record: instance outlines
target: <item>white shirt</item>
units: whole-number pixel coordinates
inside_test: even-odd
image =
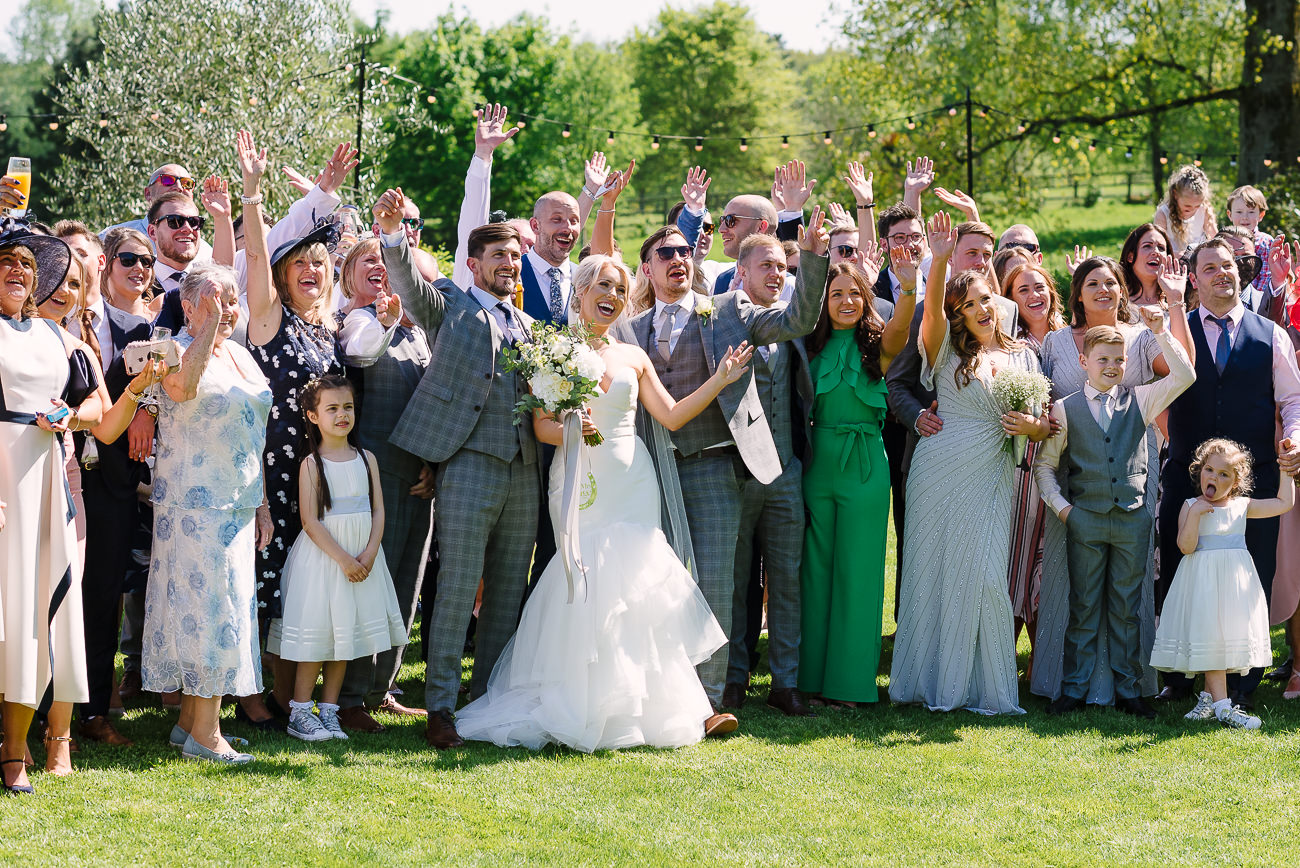
[[[1271,321],[1272,378],[1274,398],[1282,419],[1285,438],[1300,439],[1300,368],[1290,339],[1284,330]],[[1200,317],[1211,357],[1217,362],[1216,354],[1220,331],[1218,324],[1209,320],[1211,313],[1202,305],[1196,312]],[[1236,331],[1240,326],[1246,309],[1240,302],[1225,315],[1232,322],[1229,330],[1230,344],[1236,340]]]
[[[551,281],[550,270],[553,266],[541,257],[535,248],[523,256],[524,266],[532,269],[543,297],[546,301],[549,309],[550,303],[550,293]],[[561,319],[566,316],[572,290],[572,265],[570,261],[566,260],[557,266],[560,270],[559,280],[561,295]]]
[[[469,234],[476,228],[488,223],[490,196],[491,162],[473,156],[465,179],[464,192],[458,223],[458,239],[452,276],[453,282],[459,287],[473,286],[474,278],[467,264]]]
[[[502,334],[515,341],[520,341],[528,339],[522,323],[513,312],[513,306],[509,298],[501,299],[475,285],[467,293],[478,302],[496,323]],[[502,303],[511,310],[509,318],[501,308]]]
[[[369,367],[387,352],[400,326],[400,321],[387,328],[383,327],[372,307],[357,308],[348,313],[338,335],[340,350],[347,363],[355,367]],[[427,364],[431,354],[423,329],[410,328],[418,359]]]
[[[667,302],[657,299],[655,303],[653,325],[656,345],[659,338],[659,327],[666,308],[671,304],[677,305],[679,309],[676,313],[669,340],[669,349],[670,353],[674,350],[679,338],[695,308],[695,294],[689,290],[676,302]]]
[[[1170,371],[1168,375],[1153,382],[1135,387],[1131,390],[1141,412],[1144,423],[1148,425],[1196,380],[1195,371],[1183,347],[1166,330],[1154,336],[1163,352]],[[1068,431],[1064,401],[1056,401],[1050,414],[1060,425],[1059,432],[1041,443],[1032,469],[1043,500],[1058,515],[1071,504],[1063,495],[1057,477],[1057,469],[1068,442]],[[1086,382],[1083,391],[1094,420],[1100,423],[1101,403],[1096,397],[1102,393]],[[1120,390],[1113,386],[1109,391],[1113,397]]]
[[[101,354],[106,354],[110,360],[113,355],[112,334],[106,312],[106,303],[101,295],[95,305],[89,308],[93,325],[101,350]]]

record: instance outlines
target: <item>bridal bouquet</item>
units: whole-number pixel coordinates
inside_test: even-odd
[[[530,393],[522,398],[515,407],[515,420],[517,425],[531,418],[533,411],[539,408],[560,418],[565,413],[579,411],[597,392],[597,387],[605,371],[604,360],[589,346],[587,329],[580,325],[559,327],[536,321],[531,327],[531,339],[504,350],[506,370],[520,372],[529,383]],[[600,445],[604,438],[597,432],[583,437],[583,442],[590,446]]]
[[[1039,417],[1050,398],[1051,381],[1042,373],[1005,368],[995,375],[992,382],[992,396],[1001,404],[1005,412],[1020,412]],[[1006,437],[1003,448],[1012,455],[1016,465],[1020,464],[1024,457],[1027,447],[1028,438],[1024,434]]]

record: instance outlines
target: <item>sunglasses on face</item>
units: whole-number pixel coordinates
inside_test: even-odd
[[[187,192],[192,192],[195,187],[195,182],[193,178],[181,177],[165,174],[160,174],[153,181],[167,187],[179,186],[183,190]]]
[[[680,258],[684,260],[689,260],[693,252],[691,247],[683,245],[684,246],[664,246],[656,249],[655,253],[659,260],[663,262],[671,262],[676,258]]]
[[[125,268],[130,268],[135,267],[138,263],[142,264],[145,268],[152,268],[156,259],[148,254],[140,254],[129,252],[119,252],[115,254],[117,259]]]
[[[900,246],[906,244],[915,244],[921,242],[924,236],[920,234],[901,234],[888,235],[888,241],[894,246]]]
[[[742,219],[746,219],[755,220],[759,218],[744,215],[726,214],[719,221],[719,225],[723,228],[730,229],[734,228],[738,221]]]
[[[857,247],[850,245],[837,245],[835,249],[839,256],[846,259],[854,257],[858,251]]]
[[[711,236],[715,230],[715,224],[706,222],[701,225],[701,233],[706,236]]]
[[[1025,250],[1032,254],[1037,254],[1040,249],[1039,245],[1035,243],[1025,242],[1011,242],[1004,245],[1004,249],[1009,248],[1020,248]]]
[[[401,223],[405,226],[418,231],[422,229],[424,225],[424,218],[402,218]]]
[[[165,222],[170,230],[177,231],[187,225],[192,229],[196,231],[201,230],[205,223],[205,218],[201,216],[169,215],[159,216],[154,222],[155,224]]]

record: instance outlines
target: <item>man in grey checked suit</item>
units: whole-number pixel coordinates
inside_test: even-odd
[[[809,334],[818,319],[828,268],[826,236],[819,209],[815,209],[804,240],[796,289],[790,305],[765,309],[754,305],[738,291],[710,297],[696,296],[690,289],[693,277],[692,250],[677,227],[663,227],[642,245],[639,268],[654,290],[654,304],[622,325],[620,339],[634,341],[647,351],[665,388],[678,400],[695,390],[710,376],[723,352],[746,341],[760,347]],[[689,523],[700,589],[723,630],[730,634],[735,555],[741,510],[740,481],[747,473],[763,485],[780,477],[783,466],[751,372],[724,389],[711,407],[672,435],[685,509]],[[727,651],[721,649],[697,667],[702,684],[715,708],[720,705],[727,667]]]
[[[480,577],[483,585],[470,698],[481,695],[498,656],[516,627],[536,533],[540,485],[537,443],[531,425],[514,425],[513,408],[526,392],[525,380],[502,369],[502,349],[527,338],[531,319],[510,304],[519,277],[521,252],[517,230],[503,223],[477,227],[469,236],[468,255],[475,285],[463,291],[446,279],[430,284],[417,272],[400,225],[405,196],[389,189],[375,206],[390,283],[415,321],[425,329],[431,342],[430,365],[390,438],[392,443],[438,467],[435,484],[438,509],[437,534],[440,562],[436,596],[429,617],[426,704],[429,715],[425,738],[437,750],[461,745],[453,717],[460,682],[461,652]]]
[[[379,470],[384,509],[383,550],[408,635],[412,627],[428,555],[432,515],[433,471],[424,460],[388,441],[428,367],[430,351],[427,335],[402,311],[398,296],[350,312],[339,332],[339,344],[352,375],[360,380],[357,432],[360,445],[375,455]],[[401,715],[424,716],[424,710],[405,708],[388,692],[401,667],[405,645],[349,662],[339,699],[339,719],[346,729],[374,733],[385,729],[367,712],[367,707]],[[370,257],[381,257],[380,251],[364,252],[359,262],[351,265],[352,256],[344,266],[355,271],[379,265]]]

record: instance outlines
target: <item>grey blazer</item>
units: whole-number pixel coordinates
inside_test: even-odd
[[[445,461],[461,448],[477,425],[491,388],[508,384],[510,375],[501,370],[501,350],[507,341],[494,320],[473,297],[445,278],[431,284],[420,275],[404,239],[400,246],[381,250],[391,285],[401,299],[412,320],[424,329],[430,343],[431,361],[389,440],[395,445],[433,464]],[[537,447],[531,424],[518,426],[523,459],[526,464],[536,463]],[[508,416],[492,420],[492,435],[508,439],[516,436],[513,420]],[[527,330],[533,320],[521,311],[514,311]]]
[[[789,341],[811,333],[819,317],[826,285],[829,259],[805,251],[801,253],[795,291],[788,305],[779,303],[768,309],[755,305],[741,292],[735,291],[713,296],[714,313],[699,324],[708,367],[712,372],[728,347],[735,347],[745,340],[755,345]],[[773,437],[750,370],[740,379],[724,388],[716,399],[749,472],[760,483],[769,484],[781,474],[782,468]],[[645,348],[649,346],[654,314],[652,307],[621,323],[616,337]]]

